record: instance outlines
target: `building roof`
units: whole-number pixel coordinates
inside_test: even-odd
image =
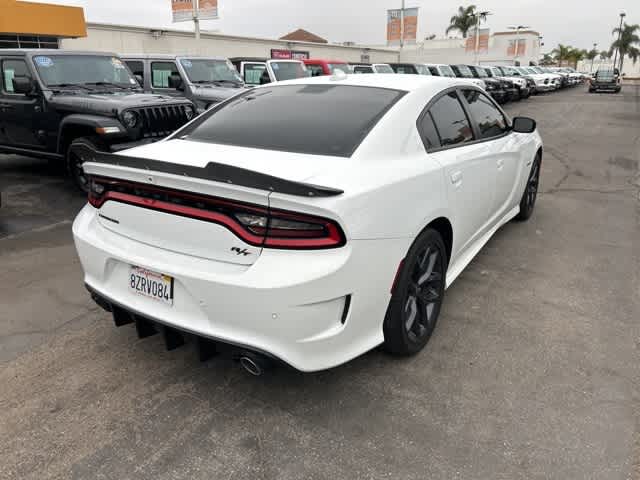
[[[491,35],[496,36],[500,36],[517,35],[515,34],[521,35],[530,34],[538,36],[541,34],[539,32],[531,30],[521,30],[517,32],[515,30],[511,30],[509,31],[505,31],[495,32]]]
[[[302,29],[298,29],[280,38],[280,40],[300,41],[304,42],[319,43],[328,43],[327,40],[312,33],[306,30]]]

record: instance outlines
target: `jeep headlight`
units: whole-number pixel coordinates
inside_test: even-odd
[[[135,128],[137,125],[139,120],[138,115],[136,112],[132,111],[127,111],[123,113],[122,118],[124,124],[126,128],[131,129]]]

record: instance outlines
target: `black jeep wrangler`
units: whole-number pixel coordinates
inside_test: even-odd
[[[168,135],[194,117],[196,110],[191,101],[166,95],[144,94],[132,72],[117,55],[108,53],[13,49],[0,51],[0,152],[42,157],[62,162],[78,188],[87,191],[87,183],[80,160],[71,152],[70,145],[75,142],[87,143],[97,150],[116,151],[155,141]]]

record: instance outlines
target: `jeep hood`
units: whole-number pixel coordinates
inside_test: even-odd
[[[58,109],[67,109],[72,110],[76,113],[99,114],[114,116],[129,108],[136,108],[169,105],[184,104],[192,104],[187,100],[165,95],[139,93],[123,91],[121,92],[99,93],[84,92],[80,93],[75,92],[73,93],[51,93],[48,101],[52,106]]]
[[[194,99],[206,102],[220,102],[247,90],[248,88],[243,86],[233,87],[223,87],[212,85],[195,85],[192,86],[193,96]]]

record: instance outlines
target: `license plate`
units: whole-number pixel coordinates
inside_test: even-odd
[[[160,273],[136,266],[132,266],[130,270],[129,285],[130,290],[139,295],[159,301],[171,306],[173,305],[173,277]]]

